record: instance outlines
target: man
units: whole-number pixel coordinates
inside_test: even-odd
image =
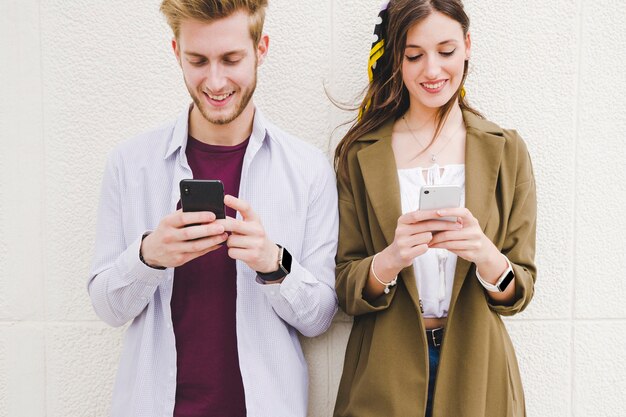
[[[338,306],[334,289],[334,258],[337,240],[337,198],[332,168],[321,152],[271,125],[253,104],[257,68],[268,54],[268,36],[261,33],[268,0],[163,0],[161,8],[174,32],[173,48],[193,103],[172,123],[118,145],[109,158],[104,177],[99,211],[95,258],[88,288],[96,313],[107,323],[117,327],[129,323],[113,395],[112,416],[185,416],[230,416],[291,417],[307,415],[307,371],[297,334],[316,336],[327,330]],[[226,219],[217,219],[212,212],[181,212],[179,182],[186,178],[222,180],[225,190]]]

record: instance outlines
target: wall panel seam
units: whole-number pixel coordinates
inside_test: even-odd
[[[576,50],[577,54],[575,85],[574,106],[574,124],[573,163],[574,167],[573,184],[573,218],[572,261],[571,272],[572,276],[571,299],[571,318],[570,375],[570,415],[575,416],[575,406],[576,368],[576,328],[575,324],[579,321],[576,318],[576,289],[578,273],[576,267],[577,254],[578,210],[578,202],[577,193],[579,177],[578,176],[578,147],[580,136],[579,130],[581,122],[580,99],[582,83],[582,51],[583,29],[583,12],[584,0],[577,0],[577,17],[575,21],[577,25],[575,29],[578,33],[577,46]]]
[[[46,147],[45,130],[44,73],[43,29],[42,8],[42,0],[37,0],[37,16],[39,49],[39,69],[40,75],[39,79],[40,101],[39,105],[40,129],[41,162],[39,172],[41,188],[39,191],[40,197],[40,215],[38,220],[41,232],[42,245],[40,245],[39,261],[41,265],[42,276],[41,277],[41,283],[43,291],[43,321],[46,321],[48,314],[48,305],[46,285],[47,270],[46,253],[46,236],[47,238],[45,217],[46,209],[46,194],[45,190],[46,178]],[[43,338],[43,377],[44,381],[43,400],[44,413],[47,417],[49,408],[48,399],[48,326],[45,322],[43,326],[44,331]]]

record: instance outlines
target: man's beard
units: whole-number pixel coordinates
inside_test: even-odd
[[[256,88],[257,78],[255,73],[253,83],[250,87],[235,94],[236,95],[241,95],[238,105],[230,115],[225,115],[219,118],[211,117],[210,112],[208,111],[206,102],[202,101],[198,95],[192,93],[191,89],[187,86],[191,96],[197,108],[208,122],[217,125],[225,125],[235,120],[244,111],[251,99]],[[202,91],[200,94],[204,94]]]

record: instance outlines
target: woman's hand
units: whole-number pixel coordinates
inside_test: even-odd
[[[399,216],[393,242],[376,257],[375,272],[382,282],[388,283],[392,281],[402,269],[411,265],[414,259],[427,251],[435,233],[458,230],[462,227],[461,223],[438,220],[440,217],[437,211],[422,211],[418,210]],[[369,278],[364,290],[364,296],[371,301],[382,295],[385,288],[373,275],[370,270]]]
[[[450,209],[442,209],[435,212],[438,217],[457,217],[456,225],[460,225],[454,230],[444,231],[435,234],[429,244],[430,248],[446,249],[460,257],[479,266],[502,257],[501,253],[491,241],[483,232],[478,221],[467,208],[452,208]]]
[[[435,211],[438,217],[457,217],[456,223],[460,226],[456,229],[435,234],[428,246],[432,248],[446,249],[465,260],[479,265],[502,254],[483,232],[478,221],[467,208],[452,208],[450,209],[443,209]]]
[[[460,257],[475,264],[482,278],[494,285],[508,266],[508,262],[505,257],[483,232],[478,221],[467,208],[439,209],[436,214],[441,217],[454,216],[458,218],[456,223],[462,226],[458,230],[444,231],[435,234],[429,243],[430,248],[446,249]],[[492,300],[499,304],[509,304],[513,301],[515,293],[515,281],[514,279],[503,293],[487,292]]]
[[[416,210],[405,214],[399,217],[396,228],[393,242],[383,252],[387,252],[386,256],[389,265],[399,270],[411,265],[414,259],[426,252],[432,242],[433,236],[448,231],[452,232],[460,230],[463,226],[457,222],[450,222],[438,220],[441,216],[435,210],[425,211]]]

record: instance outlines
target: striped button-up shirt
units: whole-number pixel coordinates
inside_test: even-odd
[[[337,309],[337,301],[334,289],[334,258],[336,251],[338,227],[337,197],[334,174],[326,157],[316,148],[285,133],[270,123],[256,110],[250,140],[244,158],[239,194],[260,217],[269,239],[287,248],[293,256],[291,271],[281,284],[263,284],[245,263],[237,261],[236,327],[239,359],[249,417],[306,417],[308,384],[307,367],[297,335],[316,336],[327,330]],[[104,175],[98,217],[94,261],[88,283],[88,291],[97,315],[111,326],[120,326],[130,322],[125,338],[113,394],[111,415],[117,417],[156,417],[173,415],[176,387],[176,349],[170,307],[174,269],[157,270],[144,265],[138,257],[143,232],[154,230],[164,216],[175,211],[179,196],[179,180],[193,177],[185,155],[188,132],[189,109],[185,109],[176,121],[120,144],[109,156]]]

